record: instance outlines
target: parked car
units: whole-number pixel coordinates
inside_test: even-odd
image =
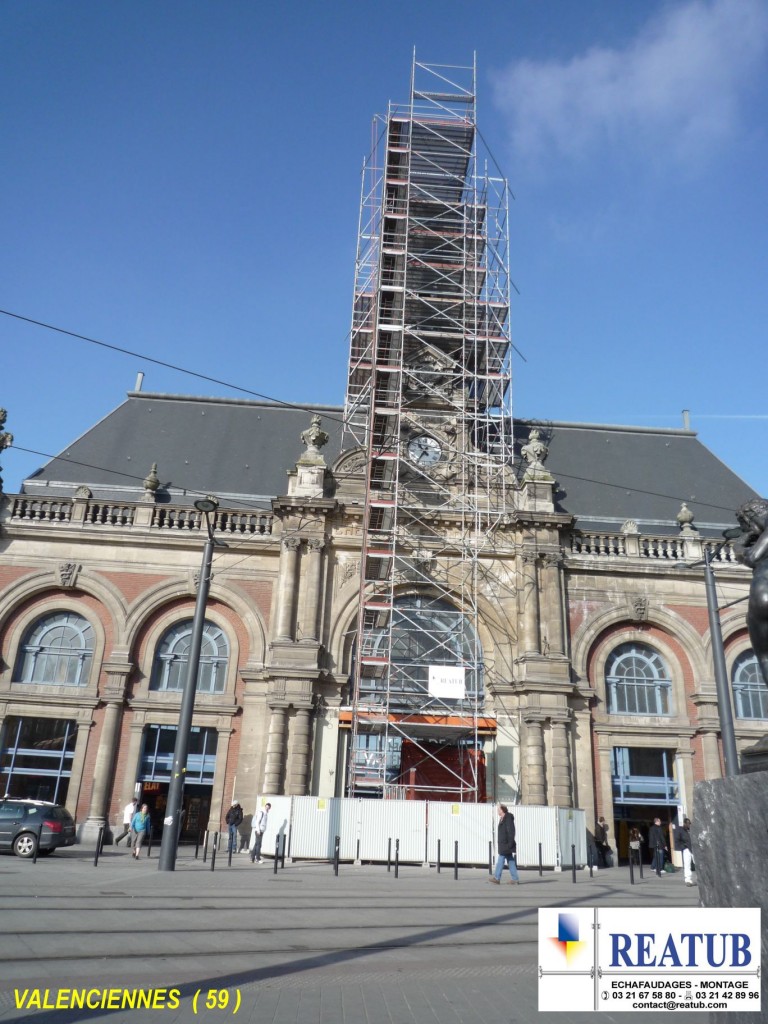
[[[45,856],[62,846],[72,846],[76,840],[75,822],[70,813],[63,806],[41,801],[4,798],[0,802],[0,852],[14,852],[17,856],[27,858],[32,857],[39,842],[38,854]]]

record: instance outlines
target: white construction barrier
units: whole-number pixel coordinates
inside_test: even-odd
[[[264,796],[258,798],[254,821],[267,801],[272,805],[262,849],[265,856],[274,855],[276,834],[287,835],[286,855],[292,859],[332,860],[334,856],[335,836],[340,837],[340,859],[346,861],[385,862],[390,853],[393,860],[398,839],[401,863],[436,863],[438,839],[442,864],[453,864],[458,841],[458,860],[461,865],[488,865],[490,847],[493,859],[497,856],[497,804],[434,802],[378,799]],[[541,806],[509,805],[516,824],[517,862],[519,867],[538,867],[540,843],[542,866],[556,869],[571,867],[571,844],[575,846],[577,866],[585,866],[587,850],[584,810]]]

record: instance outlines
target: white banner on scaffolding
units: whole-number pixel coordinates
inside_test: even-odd
[[[429,665],[428,689],[430,695],[439,699],[446,699],[463,700],[466,694],[465,685],[465,669],[460,666]]]

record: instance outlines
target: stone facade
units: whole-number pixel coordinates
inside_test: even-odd
[[[515,510],[496,530],[493,548],[484,549],[481,630],[485,677],[485,715],[496,724],[484,741],[489,799],[586,808],[590,822],[601,813],[614,829],[641,804],[657,806],[660,795],[652,767],[663,752],[668,802],[691,810],[694,782],[722,775],[720,741],[703,578],[699,568],[675,568],[701,559],[705,543],[685,513],[664,533],[653,534],[633,520],[610,532],[585,532],[555,501],[557,482],[542,463],[546,453],[534,432],[524,454]],[[22,757],[21,722],[66,723],[67,758],[58,766],[67,779],[65,800],[86,835],[102,824],[115,825],[138,782],[162,803],[162,729],[176,725],[180,691],[156,685],[162,642],[174,625],[191,619],[205,531],[198,512],[186,505],[158,502],[156,466],[133,502],[94,497],[91,487],[72,488],[69,496],[5,495],[0,513],[0,741],[5,785],[12,751]],[[363,461],[356,452],[343,453],[326,465],[321,449],[327,439],[317,418],[301,437],[308,449],[288,471],[286,493],[274,497],[268,510],[245,504],[218,509],[214,530],[227,546],[216,548],[207,617],[228,651],[214,688],[197,694],[193,726],[215,752],[201,769],[195,821],[218,829],[233,798],[252,810],[260,793],[330,796],[343,794],[348,736],[341,712],[348,702],[359,588]],[[46,617],[72,614],[90,627],[90,650],[78,681],[22,679],[31,629]],[[653,656],[669,676],[654,692],[652,708],[621,708],[609,692],[611,666],[629,644]],[[728,669],[749,647],[742,604],[722,615]],[[725,547],[717,557],[718,580],[731,600],[746,594],[750,577]],[[751,747],[763,734],[765,721],[736,717],[738,746]],[[26,777],[33,796],[46,791],[33,774]],[[622,784],[639,790],[627,802]],[[148,737],[159,746],[151,762]]]

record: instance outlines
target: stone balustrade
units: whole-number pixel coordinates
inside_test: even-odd
[[[98,501],[89,499],[51,498],[17,495],[10,497],[9,523],[45,523],[98,528],[105,527],[124,529],[196,533],[204,529],[203,514],[194,508],[180,506],[139,503]],[[270,511],[219,508],[214,516],[214,530],[218,533],[242,536],[269,536],[272,532],[273,516]]]
[[[732,542],[723,543],[715,539],[675,535],[656,536],[633,534],[586,532],[577,531],[571,535],[568,553],[572,556],[617,559],[633,558],[671,563],[689,563],[703,559],[706,551],[710,552],[714,563],[738,564]]]

